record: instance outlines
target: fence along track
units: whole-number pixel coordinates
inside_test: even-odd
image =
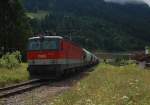
[[[32,80],[22,83],[7,87],[3,88],[0,88],[0,98],[4,98],[15,95],[16,94],[22,93],[29,90],[39,87],[45,84],[46,82],[47,81],[43,81],[39,79],[34,79],[36,80]]]

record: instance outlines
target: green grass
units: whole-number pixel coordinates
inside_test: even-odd
[[[12,69],[0,68],[0,87],[2,87],[12,84],[17,83],[28,80],[29,76],[27,70],[27,64],[21,64],[21,66],[17,68]]]
[[[48,11],[37,11],[36,13],[34,12],[28,12],[26,13],[29,18],[34,19],[35,18],[40,20],[44,18],[45,18],[46,15],[48,15]]]
[[[96,71],[91,72],[89,76],[84,79],[76,84],[73,88],[57,97],[49,104],[52,105],[150,105],[150,71],[146,70],[141,70],[135,65],[130,65],[118,67],[104,64],[100,64],[95,70]]]

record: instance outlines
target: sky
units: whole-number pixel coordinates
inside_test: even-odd
[[[150,6],[150,0],[105,0],[103,1],[109,2],[120,3],[120,4],[133,3],[139,3],[137,4],[141,3],[145,3]]]

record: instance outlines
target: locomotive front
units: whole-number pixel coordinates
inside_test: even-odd
[[[28,47],[27,56],[29,67],[28,65],[28,70],[31,78],[49,78],[58,76],[61,71],[61,66],[58,62],[61,48],[61,41],[62,37],[52,36],[45,36],[41,37],[33,37],[28,39]]]

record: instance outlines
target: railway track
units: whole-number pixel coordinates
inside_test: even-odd
[[[32,80],[22,83],[7,87],[3,88],[0,88],[0,98],[4,98],[12,96],[16,94],[22,93],[26,91],[28,91],[41,86],[46,84],[46,81],[44,81],[39,79],[36,79]]]

